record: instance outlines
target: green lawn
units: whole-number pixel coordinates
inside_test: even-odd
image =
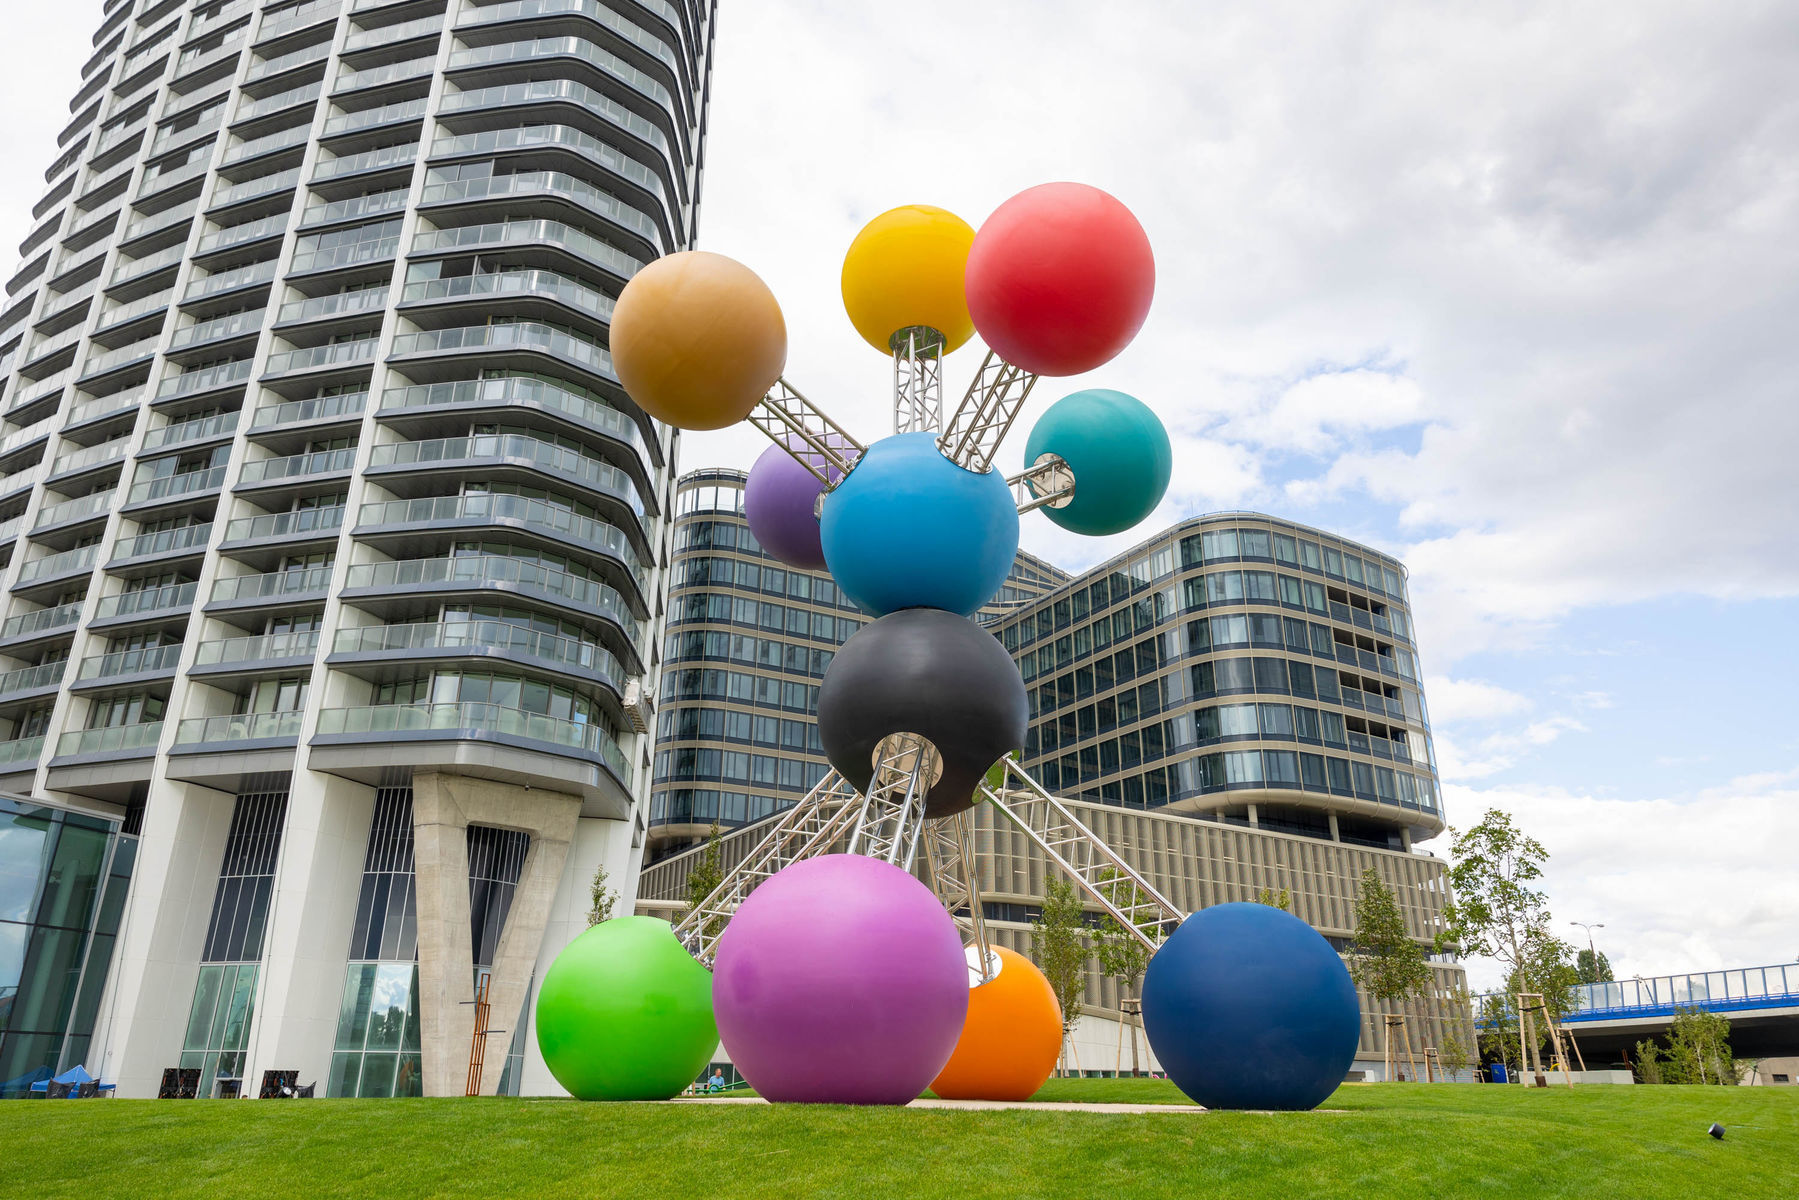
[[[1532,1090],[1491,1086],[1393,1084],[1342,1088],[1317,1114],[1104,1115],[1050,1111],[972,1112],[805,1107],[581,1104],[569,1101],[451,1100],[262,1102],[18,1101],[0,1105],[0,1196],[282,1196],[294,1197],[479,1195],[492,1197],[827,1196],[955,1200],[971,1196],[1239,1198],[1385,1197],[1730,1197],[1791,1196],[1799,1173],[1799,1089],[1631,1087]],[[1147,1080],[1053,1080],[1039,1099],[1181,1103],[1171,1084]],[[1714,1119],[1730,1130],[1722,1143],[1704,1133]]]

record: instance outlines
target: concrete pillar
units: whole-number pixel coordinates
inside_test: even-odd
[[[466,832],[470,824],[522,831],[532,840],[498,948],[489,987],[492,1024],[510,1031],[519,1011],[580,812],[580,798],[496,781],[430,772],[414,776],[413,792],[423,1086],[426,1096],[464,1095],[473,1029],[473,965]],[[488,1039],[480,1090],[489,1095],[496,1089],[511,1032]]]

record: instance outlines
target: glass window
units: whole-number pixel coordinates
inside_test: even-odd
[[[1275,533],[1272,538],[1273,554],[1276,561],[1283,564],[1297,566],[1299,562],[1296,539],[1290,535]]]
[[[1323,741],[1327,744],[1341,748],[1347,746],[1347,736],[1343,715],[1325,710],[1319,713]]]
[[[1295,737],[1303,741],[1317,741],[1321,740],[1318,710],[1300,706],[1293,706],[1292,711]]]
[[[1263,768],[1266,782],[1271,787],[1298,788],[1300,780],[1296,752],[1283,750],[1262,751]]]
[[[1202,536],[1204,557],[1207,562],[1225,558],[1235,558],[1238,554],[1237,532],[1232,530],[1203,531]]]
[[[1327,757],[1326,761],[1329,783],[1331,791],[1344,794],[1350,794],[1352,790],[1348,760]]]
[[[1361,559],[1353,555],[1344,555],[1345,574],[1348,580],[1359,585],[1364,584],[1363,571],[1363,563]]]
[[[1217,731],[1211,736],[1230,737],[1253,737],[1259,733],[1257,706],[1252,704],[1218,706],[1201,710],[1202,737],[1208,723]],[[1211,714],[1210,721],[1206,721],[1206,714]]]
[[[1301,581],[1297,577],[1284,575],[1279,577],[1280,600],[1282,604],[1297,607],[1303,607],[1304,603]]]
[[[1319,544],[1310,541],[1300,540],[1298,544],[1299,548],[1301,565],[1306,568],[1314,570],[1322,570],[1322,562]]]
[[[1258,706],[1262,737],[1286,739],[1294,736],[1294,728],[1292,718],[1292,710],[1289,706],[1280,704],[1265,704]]]
[[[1239,552],[1243,558],[1254,558],[1267,559],[1272,557],[1269,532],[1250,530],[1241,530],[1238,535],[1239,543]]]

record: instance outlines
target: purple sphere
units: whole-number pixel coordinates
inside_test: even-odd
[[[790,566],[821,571],[826,566],[814,504],[824,485],[795,457],[795,453],[812,453],[797,437],[789,437],[785,445],[772,445],[762,453],[750,470],[745,490],[745,514],[752,533],[765,550]],[[833,434],[826,438],[836,449],[849,449],[848,444]],[[841,475],[832,467],[826,471],[835,480]]]
[[[861,855],[832,854],[791,864],[760,885],[739,908],[719,941],[714,974],[714,1011],[723,1046],[750,1085],[772,1102],[904,1104],[917,1097],[948,1062],[962,1029],[968,1004],[968,971],[958,931],[939,901],[922,883],[897,867]]]

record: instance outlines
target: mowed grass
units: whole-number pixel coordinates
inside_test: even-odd
[[[1799,1088],[1586,1087],[1537,1090],[1498,1086],[1393,1084],[1343,1087],[1315,1114],[1093,1114],[1053,1110],[967,1111],[744,1105],[613,1105],[510,1099],[292,1102],[17,1101],[0,1106],[0,1196],[593,1197],[1212,1197],[1597,1197],[1791,1197],[1799,1183]],[[1185,1103],[1169,1083],[1148,1080],[1051,1081],[1039,1099],[1123,1103]],[[1728,1127],[1723,1142],[1706,1136],[1712,1120]]]

